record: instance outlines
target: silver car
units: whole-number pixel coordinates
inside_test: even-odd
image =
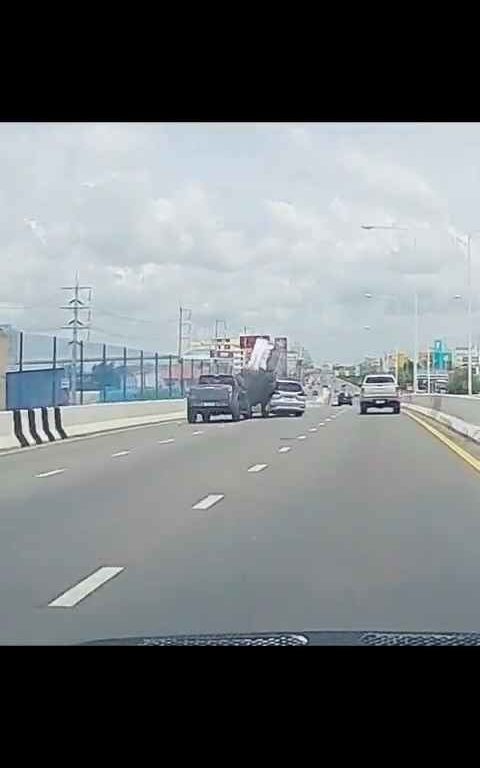
[[[290,380],[277,380],[276,389],[270,401],[269,408],[269,412],[274,415],[294,415],[299,417],[304,414],[306,406],[306,398],[304,390],[302,386],[298,381]]]

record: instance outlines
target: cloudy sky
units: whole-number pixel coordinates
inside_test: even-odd
[[[316,360],[350,361],[396,347],[411,351],[413,290],[419,293],[421,345],[440,336],[452,345],[466,341],[465,301],[452,296],[465,293],[465,255],[451,235],[480,228],[480,124],[347,123],[265,124],[5,123],[0,125],[0,321],[28,330],[52,333],[66,322],[61,285],[70,285],[78,268],[81,282],[93,286],[92,338],[165,352],[175,351],[178,303],[191,309],[195,336],[213,334],[215,319],[225,320],[232,336],[247,326],[249,332],[285,335],[306,345]],[[480,234],[473,246],[474,336],[480,338]],[[363,231],[360,225],[394,223],[411,228],[408,232]]]

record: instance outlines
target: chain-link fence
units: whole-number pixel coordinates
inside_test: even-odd
[[[231,364],[206,359],[180,358],[174,355],[92,342],[80,341],[77,346],[77,362],[73,365],[71,341],[62,337],[50,336],[20,332],[11,335],[10,346],[9,372],[17,374],[32,371],[43,372],[52,379],[51,396],[49,404],[109,402],[176,398],[184,397],[192,383],[203,373],[231,373]]]

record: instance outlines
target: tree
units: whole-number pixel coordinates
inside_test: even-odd
[[[448,390],[450,394],[468,394],[468,370],[465,366],[454,370],[453,374],[449,375],[449,381]],[[480,391],[480,377],[476,375],[472,377],[472,386],[473,394],[478,394]]]
[[[413,360],[407,360],[399,370],[398,379],[398,383],[400,387],[404,387],[408,384],[413,384]]]

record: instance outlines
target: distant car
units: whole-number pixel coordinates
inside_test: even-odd
[[[304,390],[302,386],[298,381],[290,380],[277,380],[276,389],[270,400],[269,411],[272,415],[294,415],[298,417],[303,416],[306,406],[306,398]]]
[[[341,391],[338,395],[337,403],[339,406],[344,405],[352,405],[352,397],[351,393],[345,391]]]
[[[366,375],[361,388],[360,401],[360,414],[366,414],[369,408],[392,408],[394,414],[399,414],[401,409],[399,388],[395,376],[388,374]]]
[[[312,391],[312,395],[314,396],[318,396],[319,393],[317,389],[315,389]]]

